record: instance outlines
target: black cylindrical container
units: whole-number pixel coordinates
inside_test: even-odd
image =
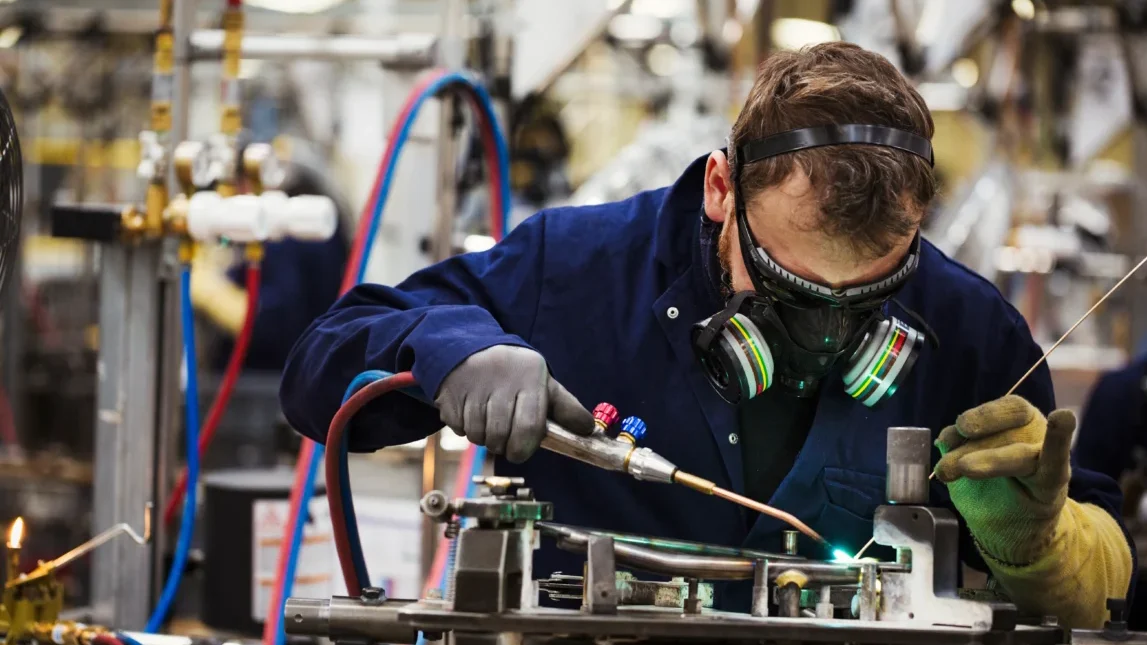
[[[204,590],[202,620],[211,628],[232,633],[256,637],[260,635],[276,567],[282,531],[287,519],[293,471],[286,468],[221,471],[204,476]],[[303,579],[318,585],[328,584],[331,572],[329,521],[310,522],[304,534],[304,551],[300,555],[295,592]],[[315,497],[321,500],[326,488],[317,483]]]

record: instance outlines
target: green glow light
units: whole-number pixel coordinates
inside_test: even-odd
[[[850,561],[854,559],[851,555],[841,549],[833,549],[833,559],[839,562]]]

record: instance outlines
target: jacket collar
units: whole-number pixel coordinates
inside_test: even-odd
[[[704,170],[709,155],[704,155],[691,163],[673,185],[666,191],[657,215],[657,228],[655,240],[655,257],[664,265],[679,273],[693,263],[695,250],[698,245],[698,219],[703,204]]]

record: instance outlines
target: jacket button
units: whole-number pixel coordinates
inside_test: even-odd
[[[738,435],[735,433],[730,433],[728,437],[730,444],[735,445],[738,443],[739,439]]]
[[[675,307],[669,307],[666,313],[669,319],[676,319],[679,314],[679,310]]]

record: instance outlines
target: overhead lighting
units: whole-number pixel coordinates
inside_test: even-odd
[[[18,25],[13,25],[0,30],[0,47],[5,49],[13,47],[20,39],[24,32],[23,28]]]
[[[824,22],[795,18],[781,18],[774,20],[771,29],[771,38],[777,48],[793,50],[822,43],[840,40],[840,31],[834,26]]]
[[[956,83],[965,88],[970,88],[975,86],[979,79],[979,69],[977,64],[974,60],[967,58],[962,58],[955,61],[952,66],[952,76]]]
[[[679,20],[673,22],[670,28],[670,39],[678,48],[687,48],[696,44],[700,37],[700,30],[694,22],[685,20]]]
[[[286,13],[301,14],[312,14],[324,12],[341,4],[346,0],[244,0],[244,5],[264,9]]]
[[[1024,20],[1031,20],[1035,17],[1036,9],[1033,0],[1013,0],[1011,6],[1014,13],[1020,18]]]
[[[644,15],[666,20],[678,17],[684,15],[689,9],[689,3],[685,0],[633,0],[630,8],[630,12],[636,15]]]
[[[239,78],[245,80],[257,77],[263,69],[264,65],[264,61],[253,59],[241,59],[240,61]]]
[[[744,30],[740,22],[731,18],[726,20],[722,28],[722,36],[725,42],[730,45],[735,45],[742,39]]]
[[[646,55],[646,62],[653,74],[663,77],[669,77],[676,73],[680,60],[680,54],[678,50],[671,45],[664,43],[658,43],[650,47]]]
[[[661,35],[664,26],[660,19],[648,16],[629,14],[620,14],[611,19],[609,26],[609,33],[615,38],[622,41],[650,41]]]

